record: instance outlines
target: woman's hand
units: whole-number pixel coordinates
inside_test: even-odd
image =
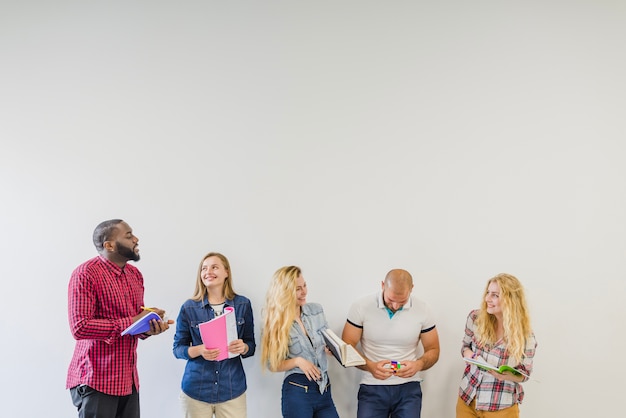
[[[213,361],[217,359],[219,355],[220,351],[219,349],[206,349],[203,344],[189,347],[188,352],[190,358],[196,358],[200,356],[209,361]]]
[[[500,373],[496,371],[492,370],[489,370],[488,373],[496,379],[500,381],[506,381],[519,382],[523,381],[523,377],[518,375],[516,375],[509,371],[505,371],[504,373]]]
[[[314,364],[307,360],[301,357],[296,357],[296,366],[302,370],[310,382],[311,381],[318,381],[321,377],[321,372]]]
[[[214,349],[207,349],[203,347],[202,348],[201,356],[206,360],[213,361],[217,360],[218,357],[220,353],[220,350],[216,348]]]
[[[228,347],[228,351],[231,353],[236,354],[240,354],[242,355],[248,352],[249,347],[240,339],[238,339],[231,342]]]

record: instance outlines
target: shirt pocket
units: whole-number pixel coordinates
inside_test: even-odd
[[[290,357],[294,357],[301,356],[304,350],[304,348],[301,343],[298,333],[293,328],[290,332],[290,338],[288,348]]]
[[[244,334],[246,322],[244,317],[238,317],[240,318],[236,318],[237,331],[238,335],[240,338],[244,336]]]
[[[296,339],[292,339],[289,343],[289,352],[290,356],[295,357],[301,356],[303,352],[303,348],[300,342]]]
[[[195,345],[201,344],[202,340],[200,332],[199,325],[207,321],[195,320],[194,321],[190,321],[191,329],[190,331],[192,339],[192,343]]]

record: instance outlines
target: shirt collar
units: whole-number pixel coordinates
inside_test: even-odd
[[[378,294],[377,299],[378,297],[378,308],[386,310],[389,315],[390,319],[394,314],[384,303],[382,289]],[[401,307],[396,313],[402,310],[409,310],[412,306],[412,295],[410,295],[408,300],[406,304]]]
[[[124,269],[116,264],[105,257],[101,255],[99,255],[100,260],[104,263],[106,267],[110,269],[114,273],[118,276],[121,275],[124,270]]]
[[[206,294],[203,299],[202,304],[203,307],[206,307],[210,305],[208,298],[208,294]],[[225,306],[234,306],[233,299],[231,299],[225,298]]]
[[[310,304],[303,304],[305,305],[301,306],[301,314],[306,316],[311,314],[311,307],[308,305]]]

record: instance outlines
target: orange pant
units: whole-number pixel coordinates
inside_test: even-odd
[[[498,411],[484,411],[475,409],[476,400],[474,398],[470,404],[467,406],[459,396],[456,407],[456,418],[519,418],[519,407],[517,403],[512,406]]]

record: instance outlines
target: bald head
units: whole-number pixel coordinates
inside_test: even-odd
[[[393,269],[387,273],[384,281],[384,285],[386,289],[392,290],[397,293],[407,292],[411,290],[413,286],[413,282],[412,277],[408,271],[401,269]]]
[[[412,276],[405,270],[399,269],[394,269],[387,274],[382,284],[383,297],[383,301],[386,307],[393,312],[400,310],[408,302],[413,286]]]

